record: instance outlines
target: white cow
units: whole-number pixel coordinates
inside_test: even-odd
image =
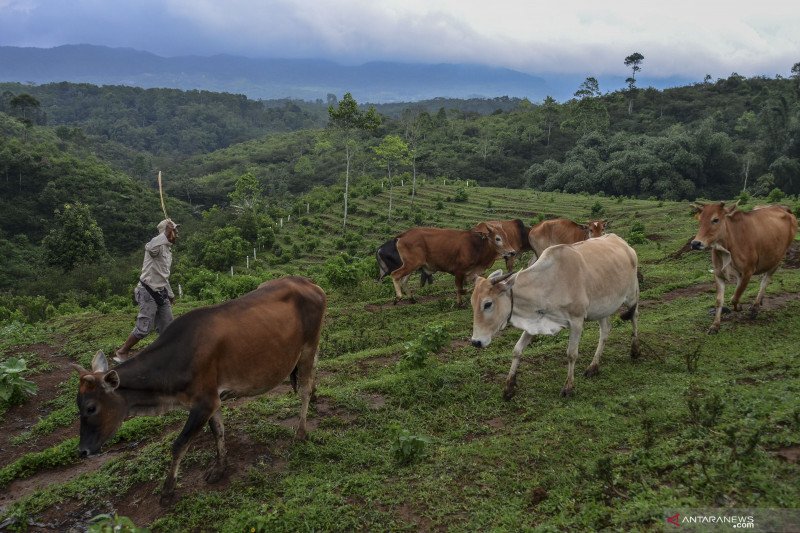
[[[634,250],[621,238],[614,234],[607,235],[568,245],[557,245],[546,249],[535,264],[517,273],[502,276],[502,271],[496,271],[488,278],[478,277],[472,294],[473,320],[472,344],[477,347],[487,347],[493,338],[509,324],[524,331],[514,348],[512,364],[503,396],[507,400],[514,396],[516,385],[516,373],[523,350],[537,334],[554,334],[566,327],[570,329],[568,350],[568,377],[561,394],[565,396],[572,394],[575,362],[578,356],[578,347],[585,320],[597,320],[600,325],[600,340],[593,359],[585,374],[590,377],[599,373],[599,363],[611,326],[610,318],[624,303],[628,308],[621,318],[632,321],[633,331],[631,350],[631,358],[639,356],[638,331],[638,311],[639,289],[637,274],[638,259]]]

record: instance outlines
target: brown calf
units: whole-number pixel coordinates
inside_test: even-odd
[[[492,221],[486,222],[488,224],[502,227],[507,239],[507,245],[516,252],[512,254],[505,255],[506,270],[513,271],[514,266],[517,255],[527,251],[532,250],[528,236],[529,230],[519,218],[514,220]]]
[[[105,356],[101,351],[94,356],[91,372],[77,367],[80,374],[79,390],[77,399],[80,417],[79,454],[83,456],[97,453],[105,442],[113,436],[128,415],[159,414],[180,406],[189,409],[188,420],[172,446],[172,462],[162,490],[161,502],[166,505],[173,498],[179,465],[192,439],[207,423],[216,440],[217,454],[215,463],[206,473],[205,480],[211,483],[220,480],[227,466],[223,424],[220,409],[222,399],[263,394],[291,376],[293,387],[299,383],[302,402],[297,437],[305,439],[307,410],[313,387],[317,353],[326,301],[324,291],[309,280],[301,277],[288,277],[261,284],[257,289],[236,299],[217,305],[193,310],[174,320],[157,339],[137,356],[110,370]]]
[[[719,332],[726,280],[736,279],[738,283],[731,301],[734,310],[739,310],[739,301],[752,275],[763,274],[758,294],[750,309],[751,317],[755,318],[763,301],[766,286],[783,259],[797,232],[798,226],[796,217],[784,206],[763,206],[746,213],[737,210],[738,202],[726,207],[724,202],[709,204],[692,204],[700,229],[691,244],[693,250],[711,248],[712,262],[717,289],[715,317],[708,334]]]
[[[507,239],[502,226],[484,222],[479,224],[470,230],[462,230],[420,227],[411,229],[398,236],[395,245],[402,265],[391,273],[396,293],[395,303],[401,299],[404,291],[411,301],[415,301],[408,285],[408,278],[412,273],[421,268],[428,272],[444,271],[455,275],[458,305],[463,306],[462,296],[465,292],[463,288],[464,280],[471,280],[484,271],[493,263],[498,255],[505,257],[516,252],[506,244]]]
[[[542,221],[531,228],[528,235],[529,243],[537,259],[546,248],[558,244],[570,244],[601,236],[611,224],[606,220],[595,220],[582,225],[567,219],[554,219]]]

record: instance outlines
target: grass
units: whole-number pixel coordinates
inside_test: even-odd
[[[328,407],[328,413],[311,412],[321,422],[306,443],[291,442],[292,431],[277,422],[296,415],[300,401],[293,395],[259,398],[225,413],[227,438],[244,435],[257,445],[267,446],[275,462],[254,461],[223,490],[179,486],[180,501],[150,525],[156,530],[287,531],[310,530],[595,530],[661,530],[663,510],[670,507],[800,507],[800,466],[777,458],[773,450],[800,445],[800,368],[797,363],[800,322],[800,300],[791,300],[750,320],[725,321],[719,335],[707,336],[713,294],[703,293],[665,299],[668,292],[711,281],[709,254],[695,253],[669,258],[696,232],[686,204],[469,187],[469,201],[434,209],[437,199],[454,195],[455,186],[423,185],[417,200],[427,223],[466,228],[481,220],[556,214],[586,221],[596,201],[623,238],[634,222],[643,223],[649,241],[636,247],[643,273],[641,323],[644,357],[636,362],[628,359],[630,324],[615,319],[598,377],[586,378],[576,371],[575,396],[564,400],[558,395],[566,376],[565,354],[568,334],[537,338],[524,353],[517,395],[510,403],[500,397],[518,331],[510,329],[483,351],[457,342],[426,358],[422,368],[399,364],[407,343],[417,341],[428,325],[443,324],[450,339],[466,341],[471,333],[471,310],[456,308],[452,277],[442,274],[418,294],[430,297],[414,305],[367,307],[391,301],[391,284],[366,280],[344,290],[331,289],[320,357],[318,394]],[[121,440],[141,443],[96,471],[34,492],[4,511],[2,516],[31,517],[86,491],[117,502],[137,482],[155,482],[164,476],[173,432],[162,434],[168,423],[179,423],[183,415],[127,421]],[[61,351],[86,366],[97,349],[111,350],[125,339],[132,324],[132,311],[60,317],[47,326],[65,338]],[[352,229],[365,239],[359,255],[367,257],[388,237],[413,224],[404,219],[385,226],[383,213],[385,197],[353,199]],[[313,253],[276,269],[311,274],[332,253],[341,219],[334,207],[312,217],[322,244]],[[45,474],[59,463],[29,453],[1,471],[4,481]],[[800,291],[800,271],[780,269],[768,292],[770,296]],[[424,451],[407,463],[395,459],[398,434],[424,439]],[[579,365],[588,366],[598,337],[597,324],[590,323],[581,339]],[[38,436],[61,424],[64,413],[57,409],[35,427]],[[187,465],[204,465],[212,456],[210,449],[191,447]],[[307,237],[308,228],[287,225],[279,236],[293,243]],[[74,394],[73,384],[63,389],[53,405],[65,410]],[[74,438],[41,453],[58,458],[60,450],[74,446]],[[397,187],[395,199],[402,209],[408,200]],[[753,299],[758,285],[753,282],[743,301]]]

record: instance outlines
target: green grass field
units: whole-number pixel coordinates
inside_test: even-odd
[[[697,230],[687,204],[469,187],[467,202],[451,202],[457,187],[427,184],[420,189],[421,224],[465,228],[483,220],[557,215],[585,221],[598,201],[614,232],[626,238],[635,222],[644,225],[647,242],[635,245],[643,275],[640,323],[643,358],[629,359],[630,324],[615,318],[598,377],[586,378],[576,370],[575,395],[565,400],[558,395],[566,376],[566,333],[536,339],[523,355],[516,398],[506,403],[500,396],[519,330],[509,328],[485,350],[470,347],[471,309],[456,309],[453,277],[437,273],[434,285],[417,291],[421,303],[392,306],[392,283],[366,280],[345,289],[331,289],[320,354],[317,404],[311,408],[309,441],[292,440],[300,400],[285,385],[263,397],[236,401],[224,407],[230,466],[227,477],[217,485],[205,485],[201,475],[213,458],[213,440],[207,431],[192,445],[180,472],[177,505],[162,510],[157,498],[169,459],[170,445],[185,419],[183,413],[129,420],[103,455],[81,462],[76,458],[77,416],[73,401],[78,381],[66,368],[70,361],[87,365],[97,348],[108,352],[123,342],[133,324],[134,310],[64,316],[39,326],[0,325],[0,357],[23,354],[40,363],[29,378],[40,383],[40,395],[4,413],[0,481],[1,527],[64,530],[100,513],[118,513],[155,530],[289,531],[394,530],[661,530],[666,507],[800,508],[800,270],[780,269],[769,287],[765,307],[754,322],[737,313],[723,321],[719,335],[707,336],[714,298],[709,253],[675,254]],[[306,273],[336,253],[334,241],[341,235],[341,215],[335,205],[323,213],[309,213],[314,228],[288,222],[278,237],[286,243],[316,237],[321,243],[314,251],[270,272]],[[375,247],[414,223],[408,218],[386,222],[386,193],[376,197],[355,199],[350,229],[364,238],[359,255],[370,257]],[[428,326],[442,324],[450,340],[419,369],[404,361],[405,343],[417,339]],[[588,366],[597,342],[598,324],[590,322],[581,341],[578,369]],[[409,200],[407,185],[394,190],[401,216]],[[742,300],[749,305],[758,287],[754,281]],[[183,301],[176,311],[186,312],[200,302]]]

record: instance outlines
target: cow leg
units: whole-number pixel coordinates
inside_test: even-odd
[[[574,322],[570,322],[570,334],[567,352],[568,360],[568,374],[566,382],[561,392],[561,397],[566,397],[571,396],[573,392],[574,374],[574,369],[578,354],[578,349],[583,327],[583,319]]]
[[[191,441],[202,429],[204,425],[208,422],[212,415],[219,407],[219,400],[217,399],[216,405],[211,406],[204,404],[197,405],[192,408],[189,413],[189,417],[182,431],[172,445],[172,459],[169,471],[165,479],[160,500],[161,505],[168,505],[173,501],[178,472],[179,465],[188,448]]]
[[[520,337],[513,350],[513,357],[511,367],[506,382],[505,388],[503,394],[503,399],[507,401],[511,399],[515,395],[517,382],[516,381],[516,375],[518,367],[520,363],[522,353],[532,340],[533,336],[527,332],[523,332],[522,336]]]
[[[715,280],[717,289],[715,306],[716,304],[715,316],[714,320],[708,331],[708,334],[717,334],[720,328],[722,309],[724,302],[725,279],[715,273]]]
[[[465,294],[464,287],[463,289],[465,278],[465,273],[455,274],[455,282],[457,294],[457,305],[460,309],[464,306],[463,299],[463,294]]]
[[[766,288],[770,281],[772,276],[776,269],[771,270],[771,271],[764,273],[761,280],[759,289],[758,293],[754,302],[750,308],[749,314],[751,319],[755,319],[759,312],[760,308],[763,303],[764,296]]]
[[[510,255],[504,258],[506,266],[506,270],[509,272],[513,272],[516,256],[514,255]]]
[[[306,345],[301,353],[301,357],[297,364],[298,374],[298,382],[301,399],[301,405],[298,426],[296,436],[297,440],[305,440],[307,437],[307,414],[312,391],[315,385],[315,376],[317,357],[317,345]]]
[[[610,317],[606,317],[599,320],[600,328],[599,342],[594,356],[589,367],[584,371],[584,376],[591,377],[599,374],[599,367],[600,359],[604,349],[605,344],[611,329],[611,324]]]
[[[215,464],[205,473],[204,478],[207,483],[215,483],[221,479],[227,467],[226,449],[224,435],[224,425],[222,420],[221,407],[212,415],[208,422],[211,432],[215,438],[217,449],[217,455]]]
[[[742,295],[748,284],[752,275],[752,270],[748,270],[743,272],[736,287],[734,294],[732,298],[731,303],[734,311],[740,311],[739,303]]]
[[[631,359],[638,359],[641,355],[638,336],[638,320],[639,314],[638,309],[638,303],[634,305],[636,305],[637,307],[632,316],[631,317],[632,331],[632,335],[631,348],[630,355]]]
[[[392,277],[392,281],[396,294],[394,301],[395,304],[399,302],[402,298],[403,294],[402,291],[402,287],[399,281],[393,276]]]

